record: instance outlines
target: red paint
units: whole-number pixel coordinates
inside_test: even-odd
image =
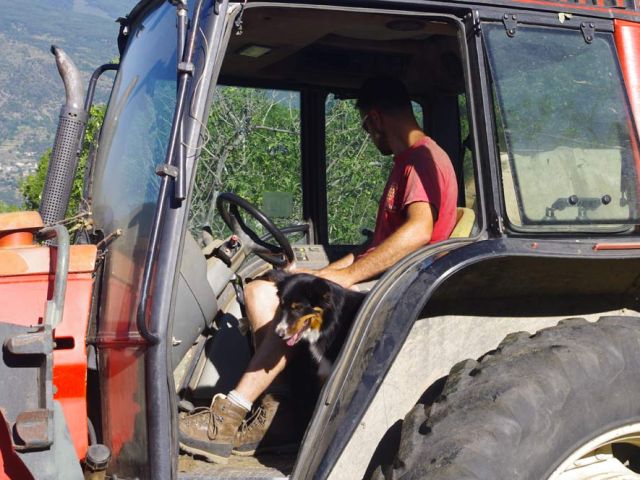
[[[626,85],[632,108],[634,114],[637,131],[640,131],[640,23],[635,23],[619,20],[614,20],[616,45]]]
[[[631,250],[640,249],[640,243],[598,243],[593,246],[593,250],[599,251],[614,250]]]
[[[77,455],[81,460],[86,455],[88,440],[86,393],[87,371],[87,360],[85,344],[93,283],[93,274],[97,247],[90,245],[70,247],[70,262],[63,317],[61,322],[54,332],[54,339],[60,342],[53,354],[53,382],[57,389],[54,398],[59,401],[62,407]],[[31,244],[12,247],[6,246],[0,249],[0,297],[2,304],[0,311],[0,322],[29,326],[42,323],[45,314],[46,302],[52,298],[54,283],[57,249]],[[0,227],[6,219],[0,218]]]
[[[33,234],[44,226],[41,217],[38,212],[30,211],[24,212],[13,212],[0,214],[0,248],[6,248],[24,246],[28,246],[33,244]]]
[[[520,5],[525,8],[532,5],[536,6],[555,7],[555,10],[564,12],[581,11],[590,11],[604,13],[606,12],[614,14],[616,16],[621,16],[638,17],[638,7],[636,11],[628,9],[616,8],[600,5],[605,2],[601,0],[596,1],[600,4],[595,6],[588,2],[583,1],[579,3],[555,1],[535,0],[514,0],[513,5]],[[505,9],[509,7],[504,4]],[[618,5],[621,2],[617,1]]]
[[[635,125],[636,132],[640,133],[640,24],[618,20],[614,20],[614,31],[616,46],[625,83],[632,110],[632,114],[634,118],[630,118],[628,124],[630,131],[633,131]],[[638,136],[631,134],[631,147],[636,166],[636,171],[640,171],[640,150],[638,144]],[[636,186],[636,192],[637,198],[640,198],[640,180]]]
[[[140,265],[136,265],[129,256],[115,248],[110,253],[108,266],[110,273],[102,288],[107,301],[102,304],[101,324],[97,343],[103,368],[101,380],[103,422],[103,432],[105,443],[111,448],[113,457],[118,457],[126,444],[136,440],[136,429],[145,429],[146,414],[144,400],[144,364],[142,357],[146,349],[146,343],[139,335],[136,322],[137,293],[134,284],[139,278]],[[146,459],[140,458],[136,462],[144,463]],[[140,455],[147,454],[145,449]]]
[[[136,427],[136,419],[139,415],[141,420],[146,418],[141,401],[144,397],[144,387],[139,384],[140,379],[144,379],[144,372],[139,370],[145,366],[141,359],[145,350],[137,347],[109,348],[108,355],[100,357],[107,376],[102,379],[103,399],[103,408],[106,414],[103,416],[105,441],[110,446],[113,456],[117,457],[125,445],[134,439]],[[146,449],[139,454],[146,455]],[[144,458],[138,459],[144,463]]]
[[[30,245],[33,241],[33,234],[29,232],[15,232],[0,236],[0,248],[17,247],[26,245]]]

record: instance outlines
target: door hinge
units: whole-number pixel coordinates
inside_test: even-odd
[[[592,22],[582,22],[580,27],[583,35],[585,42],[589,44],[592,43],[595,36],[595,24]]]
[[[513,14],[505,13],[503,16],[503,23],[505,27],[506,32],[509,37],[514,37],[516,33],[517,29],[517,21],[518,17],[517,14]]]
[[[493,229],[497,231],[497,232],[501,234],[504,233],[504,221],[502,216],[496,214],[493,218],[492,225]]]
[[[475,35],[479,35],[481,33],[480,18],[478,9],[465,15],[465,20],[471,24],[471,28],[468,28],[469,32],[473,32]]]
[[[178,178],[179,172],[178,168],[174,166],[169,164],[164,163],[156,166],[156,174],[159,176],[168,176],[174,179]]]

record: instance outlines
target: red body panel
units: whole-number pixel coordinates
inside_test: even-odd
[[[93,283],[93,271],[95,267],[96,247],[91,245],[71,246],[69,271],[63,318],[54,332],[57,346],[53,354],[53,382],[57,390],[53,397],[61,403],[78,458],[84,458],[88,446],[86,393],[87,373],[86,336]],[[46,302],[52,295],[55,275],[56,249],[31,245],[19,245],[14,241],[0,249],[0,297],[2,304],[0,311],[0,322],[29,326],[42,323],[45,314]],[[12,238],[21,238],[13,232]]]
[[[102,400],[103,422],[108,422],[103,427],[104,441],[112,450],[114,457],[118,457],[126,444],[135,439],[136,417],[147,415],[144,409],[144,374],[142,357],[145,351],[146,341],[139,336],[135,320],[137,295],[131,279],[137,277],[136,269],[140,270],[140,265],[136,265],[126,256],[114,248],[110,253],[110,260],[108,264],[110,276],[102,286],[108,300],[101,307],[101,323],[97,342],[103,373],[101,379]]]
[[[615,35],[616,45],[631,104],[635,119],[636,128],[640,133],[640,24],[619,20],[615,20]]]

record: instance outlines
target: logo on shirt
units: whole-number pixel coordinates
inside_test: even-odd
[[[385,207],[388,211],[392,211],[396,210],[395,202],[395,198],[397,193],[398,187],[397,183],[392,183],[388,191],[385,202]]]

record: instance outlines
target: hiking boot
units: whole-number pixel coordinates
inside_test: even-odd
[[[301,431],[297,424],[293,406],[286,395],[277,395],[268,392],[262,398],[260,404],[248,420],[242,423],[236,436],[232,454],[242,456],[249,456],[259,453],[273,452],[284,453],[295,451],[300,443]]]
[[[179,419],[179,442],[182,450],[193,455],[201,455],[209,461],[217,463],[227,463],[228,459],[231,454],[235,438],[239,428],[248,411],[232,402],[224,395],[218,394],[213,397],[211,408],[199,408]]]

